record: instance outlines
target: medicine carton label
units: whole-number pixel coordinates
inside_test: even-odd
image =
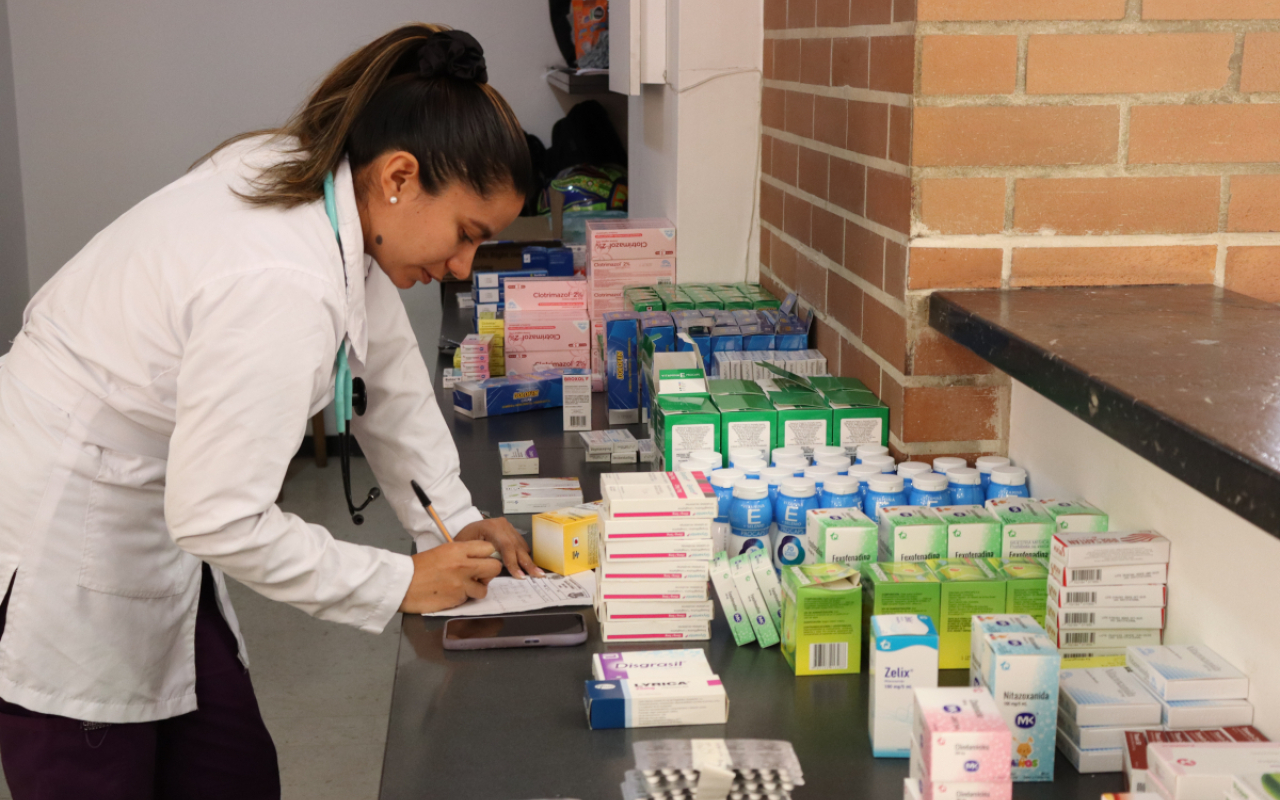
[[[734,582],[727,555],[722,551],[717,553],[710,566],[710,578],[720,602],[736,644],[742,646],[755,641],[755,633],[747,610]]]
[[[1003,498],[987,501],[986,506],[1000,521],[1002,526],[1002,551],[1000,555],[1005,558],[1020,557],[1048,557],[1050,553],[1050,544],[1054,531],[1054,520],[1036,504],[1023,498]]]
[[[1109,608],[1139,607],[1152,608],[1164,608],[1167,604],[1167,587],[1162,585],[1097,586],[1077,587],[1065,587],[1051,582],[1047,587],[1048,604],[1064,609]]]
[[[655,681],[629,679],[605,682],[587,681],[585,702],[590,728],[601,729],[721,724],[727,721],[728,701],[719,678],[673,676]]]
[[[877,560],[879,545],[878,526],[860,510],[852,508],[839,509],[810,509],[806,515],[806,537],[809,543],[817,552],[819,562],[840,564],[861,570]]]
[[[879,563],[868,565],[864,575],[870,598],[870,614],[875,615],[924,615],[930,617],[936,630],[939,624],[940,594],[941,581],[925,563]]]
[[[706,658],[705,651],[699,648],[631,652],[610,652],[594,654],[592,659],[593,677],[597,680],[617,680],[663,673],[668,674],[677,673],[710,676],[714,674]]]
[[[859,573],[851,568],[836,564],[814,564],[788,567],[783,570],[784,602],[783,625],[783,654],[797,676],[861,672],[862,592]]]
[[[1049,562],[1050,581],[1066,587],[1089,586],[1111,586],[1163,584],[1167,583],[1168,564],[1106,566],[1094,567],[1067,567],[1061,562]]]
[[[966,669],[970,666],[971,652],[971,624],[974,616],[1002,613],[1005,607],[1005,587],[982,561],[974,559],[938,559],[927,562],[940,581],[939,667],[943,669]]]
[[[563,414],[563,430],[568,431],[589,430],[591,419],[591,377],[588,370],[576,371],[566,371],[562,378]]]
[[[1244,698],[1248,696],[1248,678],[1211,649],[1200,645],[1170,645],[1166,646],[1133,646],[1128,651],[1129,663],[1135,674],[1143,680],[1156,696],[1169,700],[1203,700]]]
[[[610,622],[672,620],[686,620],[709,621],[714,618],[714,603],[709,600],[704,601],[616,601],[605,603],[600,614],[600,620]]]
[[[1023,557],[1006,559],[996,558],[987,559],[986,563],[1006,585],[1006,613],[1029,615],[1042,625],[1044,624],[1047,599],[1048,565],[1044,559]]]
[[[881,509],[879,518],[880,558],[881,562],[917,562],[943,558],[947,550],[947,527],[941,517],[931,508],[911,506],[890,506]]]
[[[924,772],[934,782],[1008,783],[1011,777],[1011,736],[1000,710],[986,689],[979,687],[960,688],[917,689],[914,694],[913,749],[918,750]]]
[[[610,643],[624,643],[678,641],[705,641],[710,639],[710,621],[684,618],[665,618],[621,621],[602,620],[600,624],[602,642]]]
[[[630,517],[620,518],[605,516],[601,521],[601,537],[605,542],[653,539],[666,539],[677,540],[696,538],[709,539],[711,535],[712,517],[683,517],[679,516],[659,517]]]
[[[1074,500],[1038,499],[1040,506],[1054,519],[1056,532],[1106,532],[1109,528],[1109,518],[1107,514],[1096,507],[1084,501]]]
[[[1012,776],[1015,783],[1053,781],[1059,690],[1060,654],[1048,636],[1037,634],[996,634],[988,637],[985,645],[990,651],[990,670],[981,676],[989,689],[1012,734]]]
[[[1055,617],[1046,617],[1045,631],[1061,650],[1089,650],[1143,646],[1161,645],[1164,632],[1160,629],[1080,629],[1061,631],[1057,628]]]
[[[947,526],[947,558],[989,558],[1002,556],[1002,523],[982,506],[972,505],[967,506],[945,506],[934,509]]]
[[[872,674],[869,704],[869,725],[874,757],[906,758],[910,756],[914,708],[914,691],[918,688],[936,688],[938,679],[937,634],[928,616],[895,615],[871,617],[870,670]]]
[[[681,561],[685,560],[708,561],[712,558],[712,540],[708,538],[644,538],[628,539],[622,538],[606,539],[604,545],[604,559],[617,565],[639,561]]]
[[[1121,667],[1099,669],[1071,669],[1061,671],[1059,702],[1060,708],[1076,725],[1084,727],[1113,726],[1125,726],[1136,727],[1160,724],[1162,714],[1159,702],[1128,669]],[[1118,747],[1122,744],[1118,742],[1112,746]]]
[[[1154,531],[1143,531],[1088,533],[1061,532],[1054,535],[1052,540],[1051,560],[1069,568],[1097,567],[1127,565],[1167,564],[1170,556],[1170,540]]]
[[[1165,609],[1161,607],[1152,608],[1134,607],[1112,607],[1085,609],[1064,609],[1049,605],[1046,612],[1048,617],[1053,617],[1055,626],[1060,631],[1079,629],[1148,629],[1165,627]]]

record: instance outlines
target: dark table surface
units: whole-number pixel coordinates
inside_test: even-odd
[[[1272,534],[1280,537],[1280,307],[1212,286],[1142,286],[1136,287],[1028,289],[1008,291],[939,292],[931,296],[930,325],[1130,449]]]
[[[380,796],[382,800],[460,798],[471,800],[525,800],[563,797],[616,800],[624,772],[634,766],[632,742],[668,738],[766,738],[791,740],[803,767],[806,784],[795,791],[796,798],[900,798],[907,761],[871,758],[867,725],[867,674],[795,678],[778,648],[736,647],[718,610],[711,641],[685,645],[701,647],[724,682],[731,703],[727,725],[594,731],[588,729],[583,704],[583,682],[591,677],[590,655],[600,651],[659,649],[657,644],[605,648],[600,642],[591,608],[582,609],[593,635],[579,647],[459,652],[442,649],[443,618],[403,615]],[[501,513],[497,442],[530,439],[537,443],[542,477],[580,476],[586,499],[597,499],[599,474],[626,468],[619,465],[584,463],[579,436],[562,432],[560,409],[479,420],[454,419],[447,396],[440,401],[456,435],[465,480],[478,507]],[[1059,755],[1054,783],[1015,785],[1015,799],[1097,799],[1102,793],[1123,788],[1120,775],[1081,776]],[[456,333],[467,319],[446,292],[444,329]],[[593,428],[607,428],[602,395],[593,402]],[[943,685],[965,685],[966,671],[942,671]],[[516,526],[528,530],[528,515],[510,517]]]

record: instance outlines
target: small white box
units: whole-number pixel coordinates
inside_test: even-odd
[[[714,618],[714,603],[710,600],[704,601],[611,601],[604,603],[600,615],[602,620],[608,622],[628,622],[667,620],[694,620],[709,621]]]
[[[618,464],[635,464],[637,461],[637,451],[615,451],[610,454],[609,463]]]
[[[1162,709],[1162,724],[1169,730],[1186,729],[1196,729],[1251,725],[1253,721],[1254,709],[1249,701],[1241,699],[1200,700],[1168,701],[1170,700],[1158,699]]]
[[[710,620],[668,618],[619,621],[604,621],[600,623],[602,641],[606,643],[622,643],[668,641],[704,641],[710,639]]]
[[[640,463],[646,463],[651,464],[656,461],[658,454],[655,444],[651,438],[646,438],[637,440],[637,450]]]
[[[1050,574],[1050,582],[1069,587],[1073,586],[1151,584],[1167,584],[1167,564],[1106,566],[1094,567],[1069,568],[1058,562],[1051,562],[1049,570]]]
[[[591,418],[591,376],[587,370],[579,374],[567,371],[562,375],[563,431],[579,431],[589,429]]]
[[[926,774],[922,777],[910,777],[904,780],[904,798],[911,800],[1012,800],[1012,782],[978,783],[930,781]],[[920,770],[918,750],[912,749],[913,772]]]
[[[539,459],[535,443],[530,440],[515,442],[501,442],[499,446],[503,475],[536,475],[539,470]]]
[[[1144,530],[1124,532],[1058,532],[1052,537],[1050,561],[1073,567],[1168,564],[1170,555],[1170,540],[1155,531]]]
[[[1165,625],[1165,609],[1161,607],[1109,607],[1082,609],[1063,609],[1049,603],[1046,612],[1046,625],[1052,617],[1055,627],[1060,631],[1083,629],[1163,629]]]
[[[1113,773],[1123,771],[1123,749],[1117,748],[1090,750],[1083,750],[1074,743],[1063,729],[1059,728],[1057,732],[1057,747],[1080,774]]]
[[[924,615],[883,615],[871,617],[871,645],[869,649],[869,666],[871,674],[869,705],[869,724],[874,758],[909,758],[911,748],[914,708],[913,703],[914,691],[918,688],[936,688],[938,680],[938,635],[929,617]]]
[[[604,455],[606,461],[613,451],[613,443],[607,431],[594,431],[583,431],[580,435],[589,460],[592,455]]]
[[[1055,618],[1046,618],[1045,631],[1061,650],[1090,650],[1159,645],[1163,640],[1163,631],[1159,629],[1088,629],[1061,631],[1057,628]]]
[[[656,674],[684,674],[709,676],[714,674],[706,658],[705,651],[699,648],[647,651],[594,653],[592,659],[592,671],[594,680],[615,680],[629,678],[651,677]]]
[[[1202,798],[1222,799],[1230,789],[1233,775],[1253,775],[1271,772],[1280,772],[1280,743],[1150,743],[1148,747],[1149,781],[1157,782],[1170,800],[1198,800]]]
[[[601,533],[603,541],[630,541],[644,539],[663,539],[710,538],[713,519],[704,517],[647,517],[619,518],[606,516],[602,521]]]
[[[612,600],[690,600],[701,601],[707,599],[707,580],[667,581],[601,581],[597,574],[597,603],[606,603]]]
[[[505,514],[529,513],[534,514],[557,510],[583,504],[583,497],[578,478],[519,478],[502,480],[503,508]]]
[[[608,515],[614,517],[688,516],[714,518],[718,508],[717,498],[711,485],[699,482],[689,471],[651,473],[608,473],[601,476],[600,485]]]
[[[606,561],[618,564],[637,561],[701,560],[708,561],[712,558],[712,542],[710,538],[640,538],[636,539],[605,539],[604,556]]]
[[[708,561],[691,559],[676,560],[618,561],[608,559],[601,563],[598,573],[600,578],[606,581],[684,581],[697,580],[706,581],[709,577]]]
[[[986,689],[979,687],[960,688],[917,689],[914,693],[913,748],[919,750],[921,769],[934,781],[958,781],[990,783],[1010,782],[1011,778],[1011,733],[999,709]]]
[[[626,680],[603,682],[587,682],[585,701],[590,728],[596,729],[725,724],[728,716],[728,699],[718,676],[670,677],[656,681]]]
[[[1247,698],[1249,685],[1248,678],[1211,649],[1201,645],[1169,645],[1165,646],[1131,646],[1128,652],[1128,665],[1152,690],[1157,696],[1167,700],[1202,700]]]
[[[1125,744],[1125,733],[1134,726],[1094,726],[1082,727],[1061,707],[1058,718],[1059,731],[1063,733],[1081,750],[1098,750],[1123,748]]]
[[[1162,716],[1160,704],[1136,677],[1124,667],[1066,670],[1060,674],[1059,706],[1079,726],[1126,726],[1136,727],[1160,724]]]
[[[1048,603],[1064,609],[1089,608],[1123,608],[1140,607],[1161,608],[1167,606],[1167,585],[1092,586],[1082,587],[1067,587],[1052,583],[1048,583]]]

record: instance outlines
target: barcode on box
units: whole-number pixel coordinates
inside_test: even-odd
[[[1091,592],[1080,591],[1076,592],[1066,592],[1066,600],[1067,604],[1093,604],[1097,602],[1097,592]]]
[[[1086,570],[1071,570],[1072,582],[1093,582],[1100,581],[1102,577],[1102,571],[1097,569],[1090,569]]]
[[[1080,624],[1094,624],[1095,620],[1095,614],[1091,612],[1069,612],[1064,615],[1064,624],[1069,624],[1073,625]]]
[[[1075,659],[1091,659],[1095,657],[1095,655],[1092,651],[1081,652],[1082,653],[1065,652],[1061,654],[1062,661],[1065,661]]]
[[[587,420],[585,416],[570,416],[570,425],[576,427],[580,426],[584,426],[587,424]]]
[[[841,642],[839,643],[811,644],[809,648],[809,664],[811,670],[842,670],[847,669],[848,661],[848,643]]]
[[[1095,644],[1095,633],[1091,632],[1065,632],[1062,634],[1064,643],[1069,645],[1086,644]]]

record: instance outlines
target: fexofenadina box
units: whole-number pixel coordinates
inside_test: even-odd
[[[1012,734],[1012,777],[1015,782],[1053,781],[1058,709],[1060,655],[1053,642],[1044,634],[1027,634],[996,634],[986,637],[984,647],[991,651],[985,659],[989,665],[987,671],[978,675],[990,692]]]
[[[921,689],[915,690],[912,750],[919,753],[919,761],[929,780],[986,783],[1009,782],[1011,777],[1011,737],[1009,728],[990,694],[981,687]]]
[[[1050,553],[1050,544],[1054,531],[1054,520],[1035,503],[1024,498],[1003,498],[987,501],[986,508],[1000,520],[1002,527],[1002,546],[1001,557],[1036,557],[1047,558]]]
[[[868,565],[862,577],[869,597],[868,607],[871,615],[895,615],[900,614],[923,615],[930,617],[936,630],[939,624],[940,594],[941,581],[924,562],[906,563],[880,563]]]
[[[916,562],[942,558],[947,551],[947,527],[943,520],[932,508],[915,506],[888,506],[879,510],[879,557],[881,562]]]
[[[937,559],[926,562],[940,581],[939,667],[943,669],[966,669],[970,666],[972,618],[976,615],[1004,613],[1005,607],[1005,587],[980,559]]]
[[[610,652],[593,654],[592,669],[594,679],[599,681],[632,678],[651,678],[657,675],[670,674],[684,674],[709,676],[714,674],[702,649],[693,648],[632,652]]]
[[[1000,521],[982,506],[970,505],[966,506],[944,506],[934,509],[947,526],[947,545],[945,558],[989,558],[1002,556],[1002,526]]]
[[[1098,508],[1084,501],[1076,500],[1039,499],[1035,500],[1055,522],[1055,530],[1059,532],[1106,532],[1109,527],[1109,516]]]
[[[987,558],[986,562],[1006,586],[1006,605],[1005,612],[1009,614],[1027,614],[1043,625],[1045,617],[1048,594],[1047,590],[1048,566],[1044,559],[1025,557],[1007,558]]]
[[[806,515],[806,537],[809,543],[817,552],[819,562],[840,564],[861,570],[877,560],[879,546],[878,525],[857,508],[840,508],[836,509],[810,509]]]
[[[859,571],[836,564],[814,564],[788,567],[782,573],[785,593],[782,634],[783,638],[782,652],[797,676],[861,672],[862,594]]]
[[[585,686],[585,703],[590,727],[594,730],[605,729],[713,724],[725,724],[728,716],[728,699],[720,680],[717,676],[673,676],[653,680],[586,681]]]
[[[869,702],[869,723],[874,757],[909,758],[911,748],[914,690],[921,688],[936,688],[938,680],[938,643],[937,632],[929,618],[922,615],[872,616],[869,664],[872,675]]]

